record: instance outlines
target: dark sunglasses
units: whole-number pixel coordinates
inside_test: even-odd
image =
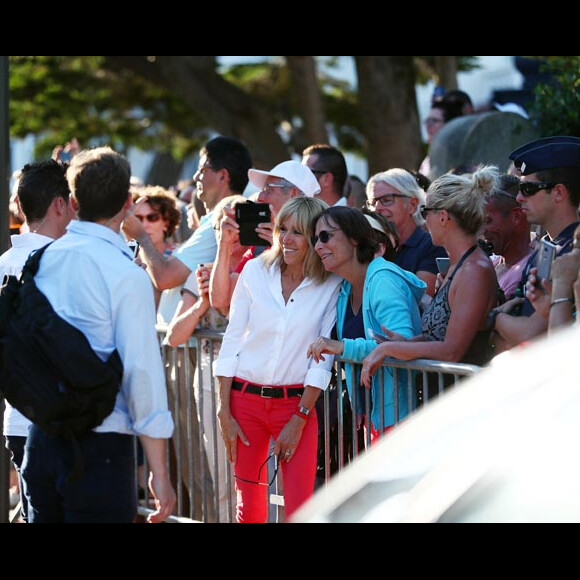
[[[235,479],[241,482],[252,485],[257,485],[263,487],[271,487],[276,481],[278,474],[280,466],[278,460],[276,463],[275,470],[272,479],[269,483],[264,483],[260,481],[254,481],[246,480],[235,475]],[[276,457],[276,456],[272,454],[268,458],[261,466],[258,472],[258,480],[262,480],[262,473],[264,469],[268,464],[270,460]]]
[[[551,191],[558,184],[554,183],[546,183],[526,182],[522,182],[519,186],[520,193],[527,198],[535,196],[538,193],[543,190],[547,190]]]
[[[341,230],[337,230],[325,231],[321,231],[319,235],[312,236],[311,241],[313,247],[315,248],[319,241],[324,244],[328,244],[333,237],[334,237],[334,233]]]
[[[440,211],[440,209],[438,208],[433,208],[425,206],[420,207],[420,213],[423,219],[426,221],[428,216],[429,212]]]
[[[142,224],[145,220],[150,223],[158,223],[162,218],[162,216],[158,213],[152,213],[145,216],[139,215],[134,216],[139,220]]]

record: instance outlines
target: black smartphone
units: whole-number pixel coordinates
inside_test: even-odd
[[[269,204],[258,204],[249,202],[236,205],[236,220],[240,227],[240,243],[244,246],[264,246],[268,243],[264,239],[260,238],[256,232],[258,225],[271,222],[271,212]]]

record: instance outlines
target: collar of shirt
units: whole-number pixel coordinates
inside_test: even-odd
[[[97,238],[106,242],[116,247],[131,260],[133,260],[133,258],[130,250],[121,234],[115,232],[109,228],[96,223],[77,221],[73,221],[68,226],[67,231],[72,234],[89,237]]]
[[[27,248],[32,246],[37,247],[41,244],[47,245],[55,241],[54,239],[38,234],[34,233],[27,233],[19,235],[13,236],[11,238],[12,248]]]
[[[401,245],[401,249],[406,247],[411,248],[416,248],[420,246],[424,236],[424,232],[419,226],[409,239],[405,243]]]
[[[572,224],[565,229],[553,242],[556,246],[566,246],[572,242],[573,240],[576,229],[580,226],[580,222],[575,222],[577,223]]]

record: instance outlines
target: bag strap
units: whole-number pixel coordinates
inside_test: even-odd
[[[32,253],[28,259],[23,269],[21,278],[22,282],[26,282],[32,280],[37,274],[39,270],[40,266],[40,262],[45,252],[52,244],[52,242],[44,247]]]

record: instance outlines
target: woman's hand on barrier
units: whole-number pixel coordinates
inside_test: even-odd
[[[274,455],[278,457],[281,462],[290,463],[295,455],[303,435],[303,431],[307,423],[304,419],[295,415],[284,428],[276,442],[274,448]]]
[[[380,346],[376,349],[364,360],[362,370],[361,379],[361,383],[365,388],[370,390],[372,387],[372,380],[375,375],[384,362],[389,355],[387,350],[390,345],[391,344],[387,343]]]
[[[340,341],[335,341],[327,338],[321,337],[309,347],[307,357],[308,359],[312,358],[317,364],[326,360],[324,355],[341,356],[344,351],[344,343]]]
[[[220,427],[226,448],[228,460],[234,467],[237,462],[237,448],[238,438],[246,447],[250,447],[249,441],[237,422],[230,413],[224,413],[220,412],[218,416]]]

